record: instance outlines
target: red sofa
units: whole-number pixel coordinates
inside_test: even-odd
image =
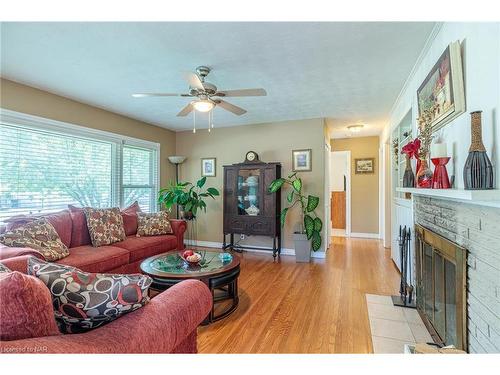
[[[126,213],[123,214],[127,239],[110,245],[96,248],[92,246],[90,240],[83,210],[75,211],[63,210],[56,213],[43,215],[54,227],[63,242],[69,249],[70,255],[55,262],[62,264],[73,266],[87,272],[128,273],[135,273],[140,272],[140,263],[146,258],[161,253],[173,250],[184,250],[184,233],[186,229],[186,222],[182,220],[170,220],[174,234],[146,237],[136,237],[137,223],[130,220]],[[13,248],[0,244],[0,259],[6,259],[14,256],[27,255],[34,255],[41,258],[41,254],[29,248]],[[25,217],[18,217],[16,222],[21,223],[26,220]],[[8,225],[0,228],[0,233],[8,229]],[[16,219],[8,224],[15,225]]]
[[[0,353],[188,353],[196,353],[197,326],[206,318],[211,309],[212,299],[210,291],[201,281],[189,280],[180,283],[157,295],[145,306],[95,330],[79,334],[66,334],[0,342]],[[61,237],[62,241],[69,246],[70,255],[56,262],[63,264],[74,266],[88,272],[125,273],[139,273],[139,265],[144,258],[163,252],[183,248],[183,237],[187,224],[181,220],[171,220],[174,234],[150,237],[138,237],[128,228],[128,235],[126,240],[112,245],[95,248],[88,244],[77,243],[84,237],[80,231],[88,229],[78,220],[72,219],[69,211],[66,210],[46,216]],[[0,245],[0,261],[13,271],[27,273],[27,259],[31,256],[37,256],[41,258],[41,254],[29,248],[12,248]],[[53,309],[52,304],[40,307],[40,309]]]

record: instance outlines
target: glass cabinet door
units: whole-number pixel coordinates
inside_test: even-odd
[[[244,215],[255,216],[259,215],[261,211],[260,200],[260,192],[259,190],[261,175],[260,169],[240,169],[238,174],[237,183],[237,190],[238,212],[239,215]]]

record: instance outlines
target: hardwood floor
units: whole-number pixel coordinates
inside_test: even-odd
[[[348,239],[335,237],[326,259],[314,259],[311,264],[295,263],[294,257],[283,256],[279,262],[273,263],[271,256],[247,252],[241,255],[241,274],[239,280],[240,302],[238,308],[231,316],[205,327],[199,327],[198,349],[200,353],[368,353],[373,352],[365,293],[388,295],[397,293],[399,276],[390,258],[389,250],[384,249],[380,241],[368,239]]]

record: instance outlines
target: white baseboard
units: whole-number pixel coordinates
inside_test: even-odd
[[[351,232],[350,237],[359,238],[379,239],[380,239],[380,234],[378,233],[365,233],[355,232]]]
[[[338,237],[347,237],[345,229],[342,229],[332,228],[331,232],[331,236]]]
[[[223,245],[221,242],[203,241],[197,241],[189,240],[185,239],[184,241],[185,245],[197,245],[195,246],[214,248],[222,249]],[[266,247],[250,245],[255,247],[255,249],[244,249],[245,251],[259,253],[268,253],[269,255],[269,250],[266,250]],[[288,256],[295,256],[295,250],[290,248],[281,248],[281,255]],[[326,257],[326,253],[323,251],[319,251],[317,252],[312,252],[311,255],[312,258],[318,258],[322,259]]]

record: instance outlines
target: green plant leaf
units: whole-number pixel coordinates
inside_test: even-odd
[[[191,210],[193,206],[192,202],[188,202],[187,204],[183,206],[185,211],[189,211]]]
[[[292,185],[295,191],[300,194],[301,192],[302,186],[302,182],[300,178],[298,178],[292,182]]]
[[[291,189],[287,196],[287,199],[288,203],[292,203],[294,194],[294,191],[292,190]]]
[[[320,249],[322,241],[321,236],[319,231],[313,231],[312,236],[311,246],[313,251],[316,251]]]
[[[314,231],[321,232],[323,224],[321,219],[317,217],[314,220]]]
[[[312,217],[306,214],[305,216],[304,214],[304,226],[308,240],[311,239],[314,229],[314,221]]]
[[[278,191],[283,185],[285,183],[285,179],[281,178],[280,178],[271,182],[270,186],[269,184],[268,192],[270,193],[274,193]]]
[[[201,188],[205,185],[207,178],[208,177],[205,177],[201,178],[201,179],[197,181],[197,185],[200,189]]]
[[[296,176],[297,172],[294,172],[288,175],[288,179],[291,179]]]
[[[216,188],[210,187],[206,191],[214,196],[218,196],[220,195],[219,191]]]
[[[314,211],[317,207],[319,203],[319,197],[308,195],[307,200],[307,204],[306,208],[307,212],[309,212]]]
[[[286,214],[287,214],[289,208],[286,208],[281,211],[280,216],[281,227],[284,227],[285,222],[286,218]]]

